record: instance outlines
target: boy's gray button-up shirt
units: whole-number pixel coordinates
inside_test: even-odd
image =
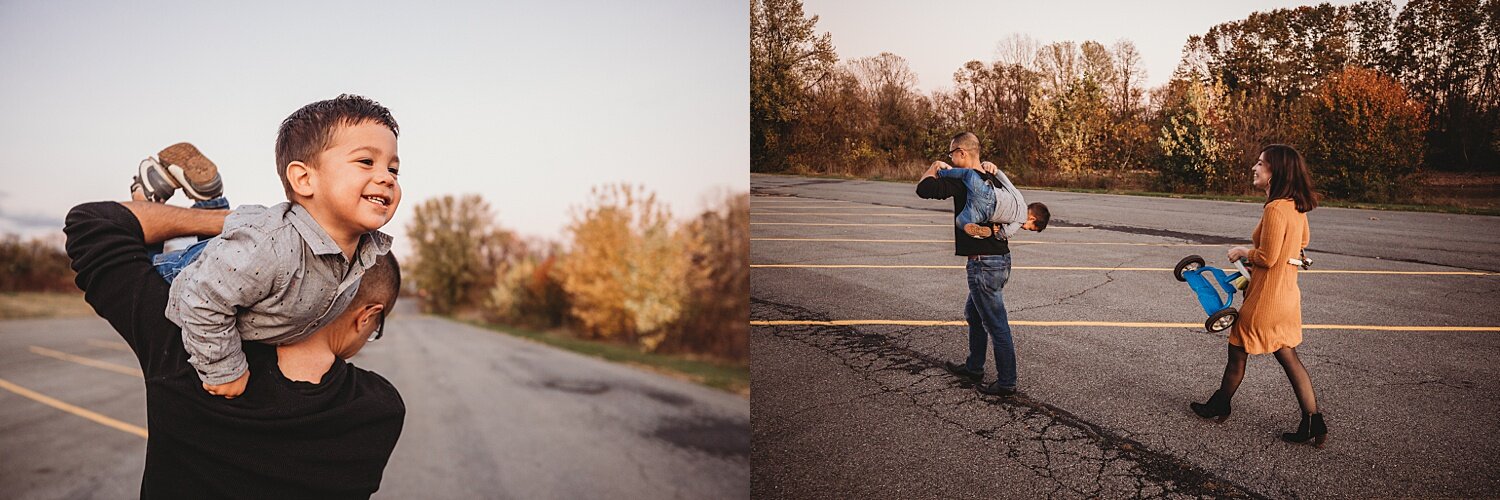
[[[301,205],[287,202],[268,207],[248,204],[237,208],[226,218],[223,232],[209,242],[200,255],[177,276],[171,287],[165,316],[180,326],[189,359],[205,382],[217,385],[235,380],[248,368],[239,344],[242,339],[281,345],[303,339],[336,318],[350,305],[365,271],[374,264],[377,257],[390,251],[391,237],[378,231],[363,234],[352,261],[345,258],[335,242]]]

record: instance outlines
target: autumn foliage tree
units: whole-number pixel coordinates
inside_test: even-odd
[[[457,308],[470,304],[493,283],[494,270],[512,254],[513,235],[494,226],[495,215],[489,205],[479,195],[445,196],[425,201],[414,209],[415,214],[406,231],[415,254],[410,273],[423,300],[424,309],[443,314],[452,312]]]
[[[1427,119],[1423,105],[1411,97],[1403,86],[1393,78],[1371,70],[1352,66],[1326,78],[1305,102],[1298,122],[1303,129],[1301,135],[1304,151],[1321,190],[1330,195],[1341,198],[1360,198],[1378,201],[1396,201],[1411,192],[1412,182],[1424,155],[1424,137]]]
[[[674,333],[664,346],[679,351],[710,353],[732,360],[748,360],[749,310],[749,193],[725,196],[720,207],[706,211],[679,230],[679,237],[688,251],[689,267],[686,278],[690,293],[682,317]]]
[[[594,203],[575,213],[567,229],[572,246],[558,265],[562,287],[569,295],[571,312],[582,332],[595,338],[607,338],[637,343],[647,350],[653,350],[666,338],[668,326],[680,317],[687,293],[686,280],[688,262],[678,241],[673,237],[670,210],[644,188],[618,183],[593,190]]]
[[[1285,142],[1312,153],[1309,166],[1326,175],[1328,195],[1349,200],[1398,201],[1421,171],[1500,172],[1500,0],[1368,0],[1346,5],[1323,4],[1257,12],[1187,38],[1178,68],[1167,83],[1147,92],[1140,54],[1128,40],[1042,43],[1019,34],[1000,39],[992,61],[970,60],[954,70],[949,87],[924,94],[913,89],[915,77],[898,54],[886,53],[838,64],[829,35],[813,36],[816,17],[807,15],[797,0],[754,1],[752,9],[752,128],[778,131],[780,151],[753,145],[752,171],[784,171],[914,179],[926,164],[941,157],[953,133],[970,130],[980,136],[982,156],[999,164],[1020,184],[1107,187],[1117,180],[1135,188],[1148,184],[1171,191],[1252,194],[1248,171],[1262,145]],[[799,47],[803,71],[762,73],[796,76],[795,100],[785,100],[754,72],[767,67],[763,47]],[[1408,103],[1420,104],[1423,123],[1409,123],[1410,106],[1394,104],[1391,82],[1401,87]],[[773,10],[786,14],[792,29],[777,29],[753,17]],[[1405,162],[1400,168],[1375,160],[1371,151],[1389,150],[1391,143],[1410,146],[1388,160]],[[769,109],[784,110],[790,118],[765,128]],[[1413,125],[1373,141],[1380,128],[1394,123]],[[1424,131],[1418,143],[1410,143],[1412,129]]]

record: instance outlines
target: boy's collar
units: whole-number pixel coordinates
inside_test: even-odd
[[[332,238],[302,205],[293,202],[289,202],[290,207],[287,212],[292,216],[288,218],[292,225],[315,255],[336,254],[341,254],[342,250]]]
[[[315,255],[342,254],[342,250],[332,238],[301,204],[289,202],[290,207],[288,211],[292,225]],[[377,230],[362,234],[360,238],[355,256],[362,265],[373,265],[375,257],[389,252],[392,240],[390,236]]]

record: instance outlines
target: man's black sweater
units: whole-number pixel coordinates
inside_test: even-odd
[[[109,322],[135,352],[145,376],[149,440],[141,490],[141,498],[367,498],[376,490],[402,428],[405,408],[397,389],[383,377],[337,359],[318,384],[291,381],[280,372],[274,347],[248,341],[243,346],[252,373],[244,395],[232,400],[207,394],[187,358],[179,328],[163,316],[169,287],[149,262],[140,223],[128,209],[118,203],[104,202],[76,206],[66,218],[66,249],[86,299],[98,314]]]
[[[954,215],[963,210],[967,201],[967,190],[962,181],[953,178],[939,177],[927,177],[920,180],[915,190],[919,197],[927,199],[945,199],[952,198],[954,203]],[[954,225],[955,255],[965,256],[984,255],[1003,255],[1009,253],[1008,242],[1003,239],[993,238],[977,239],[970,236]]]

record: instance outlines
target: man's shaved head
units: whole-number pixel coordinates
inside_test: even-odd
[[[386,254],[377,257],[375,264],[367,270],[362,278],[357,292],[350,306],[351,310],[366,304],[376,303],[384,305],[386,311],[390,311],[394,304],[399,293],[401,282],[400,267],[392,251]]]
[[[970,131],[957,134],[951,138],[952,148],[961,148],[974,153],[978,152],[980,145],[978,137]]]

